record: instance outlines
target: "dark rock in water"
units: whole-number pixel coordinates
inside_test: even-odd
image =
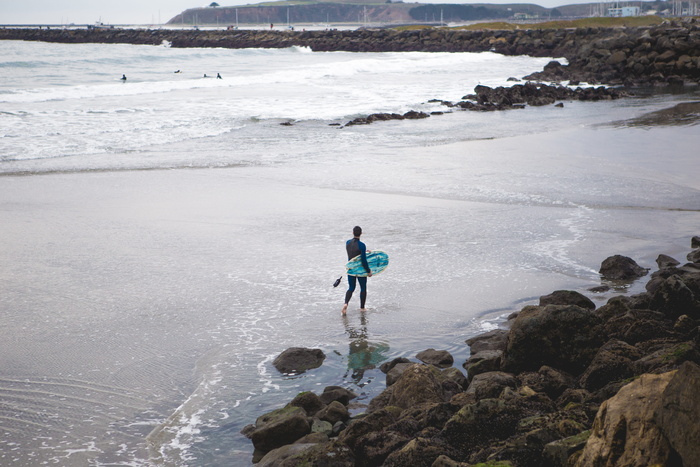
[[[259,417],[256,421],[254,430],[251,435],[251,439],[255,448],[265,452],[292,443],[306,434],[310,433],[311,427],[308,421],[306,413],[302,408],[289,406],[282,409],[279,409]]]
[[[525,371],[535,371],[543,365],[547,365],[574,375],[580,374],[590,363],[602,342],[598,330],[600,319],[593,311],[575,306],[548,305],[544,307],[525,307],[515,320],[510,331],[508,342],[501,367],[503,371],[514,373]]]
[[[393,366],[387,373],[386,379],[386,383],[387,387],[393,385],[401,376],[407,369],[411,367],[415,363],[410,362],[406,363],[400,363]]]
[[[696,249],[687,254],[687,260],[693,263],[700,263],[700,249]]]
[[[316,368],[321,366],[325,358],[325,354],[319,349],[313,349],[296,347],[292,347],[282,352],[273,362],[273,366],[282,373],[291,374],[303,373],[307,370]]]
[[[604,278],[612,280],[630,280],[642,277],[648,273],[648,269],[640,267],[635,261],[628,257],[620,255],[615,255],[604,260],[599,271]]]
[[[323,393],[319,396],[322,402],[327,405],[331,404],[333,401],[337,401],[344,405],[348,405],[349,401],[357,397],[355,393],[339,386],[329,386],[324,389]]]
[[[424,112],[412,111],[414,110],[406,112],[403,116],[404,118],[409,119],[421,119],[428,118],[430,115]]]
[[[656,262],[660,270],[661,269],[666,269],[666,268],[678,266],[680,262],[673,258],[663,254],[661,254],[657,257]]]
[[[425,363],[429,364],[434,365],[441,368],[446,368],[451,367],[454,362],[454,358],[448,351],[444,350],[436,350],[431,348],[420,352],[416,355],[416,358]]]
[[[387,374],[394,366],[400,363],[410,363],[412,362],[408,359],[404,357],[399,357],[387,362],[383,363],[380,367],[380,369],[383,373]]]
[[[606,285],[602,285],[600,286],[592,287],[588,289],[590,292],[597,293],[603,293],[608,291],[612,288],[611,287]]]
[[[700,236],[693,236],[691,239],[691,248],[700,248]]]
[[[588,309],[595,309],[596,307],[594,303],[588,298],[576,291],[563,290],[559,290],[551,293],[551,294],[540,297],[540,306],[551,305],[573,305]]]
[[[496,329],[466,340],[466,344],[469,345],[472,354],[485,350],[505,350],[508,331],[503,329]]]

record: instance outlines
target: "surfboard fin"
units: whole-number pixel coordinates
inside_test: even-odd
[[[340,277],[333,283],[333,287],[337,287],[340,283],[342,279],[342,276]]]

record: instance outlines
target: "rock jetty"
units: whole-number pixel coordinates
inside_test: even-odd
[[[363,414],[351,416],[347,406],[356,395],[343,387],[330,386],[319,395],[309,392],[300,393],[287,406],[262,416],[243,430],[256,448],[254,460],[260,466],[411,466],[454,467],[483,466],[520,467],[700,465],[700,249],[700,238],[693,237],[686,264],[662,254],[643,294],[614,297],[597,309],[592,301],[576,291],[556,291],[510,317],[505,327],[466,340],[472,355],[462,365],[467,374],[452,366],[452,357],[445,351],[429,349],[418,354],[415,361],[403,358],[383,363],[381,370],[387,374],[387,388],[370,402]],[[601,266],[601,279],[620,285],[648,273],[628,257],[617,256],[606,259]]]
[[[487,30],[468,30],[456,28],[428,28],[416,30],[376,29],[309,31],[240,30],[221,31],[149,29],[28,29],[10,28],[0,29],[0,40],[25,40],[70,43],[121,43],[158,45],[166,43],[173,47],[271,48],[308,47],[315,51],[383,52],[412,51],[437,52],[494,52],[506,55],[520,55],[562,57],[567,59],[568,65],[556,67],[530,75],[530,79],[544,81],[574,80],[593,84],[630,85],[697,83],[700,78],[700,24],[696,18],[682,21],[671,21],[657,26],[630,28],[598,28]]]

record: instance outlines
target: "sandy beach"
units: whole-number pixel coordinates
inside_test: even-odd
[[[7,424],[3,460],[43,461],[41,445],[52,439],[70,462],[113,461],[125,456],[149,457],[144,437],[165,422],[168,429],[154,451],[171,455],[186,440],[181,429],[189,425],[213,440],[234,440],[225,455],[246,466],[252,447],[237,431],[261,413],[289,399],[289,394],[323,385],[357,383],[365,402],[384,388],[377,370],[348,368],[348,351],[358,339],[386,357],[409,356],[429,347],[451,350],[459,366],[469,355],[463,339],[494,326],[510,312],[546,293],[563,288],[583,291],[601,283],[596,270],[607,255],[623,254],[650,268],[660,250],[672,257],[687,249],[687,240],[700,226],[700,184],[697,179],[697,125],[625,127],[610,125],[402,150],[379,148],[370,157],[361,151],[345,156],[363,161],[319,178],[327,166],[303,163],[284,170],[270,166],[199,169],[76,172],[0,177],[2,328],[0,390],[7,394],[26,393],[26,409]],[[390,251],[391,268],[370,282],[369,313],[362,320],[353,306],[345,323],[340,316],[343,291],[330,286],[342,272],[344,242],[354,224],[362,225],[368,247]],[[322,348],[330,357],[320,370],[292,380],[276,373],[269,360],[293,345]],[[616,290],[592,297],[601,303],[615,293],[632,293],[644,286],[638,282],[628,290]],[[206,441],[197,455],[206,460]],[[484,191],[503,192],[502,200]]]

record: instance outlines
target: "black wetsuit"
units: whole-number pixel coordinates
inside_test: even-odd
[[[348,256],[348,261],[361,254],[361,263],[369,274],[371,271],[366,258],[366,245],[357,238],[352,238],[346,242],[346,249]],[[367,295],[367,277],[359,277],[348,275],[348,284],[349,286],[345,298],[345,304],[348,304],[356,287],[356,282],[359,282],[361,291],[360,290],[361,308],[364,309]]]

